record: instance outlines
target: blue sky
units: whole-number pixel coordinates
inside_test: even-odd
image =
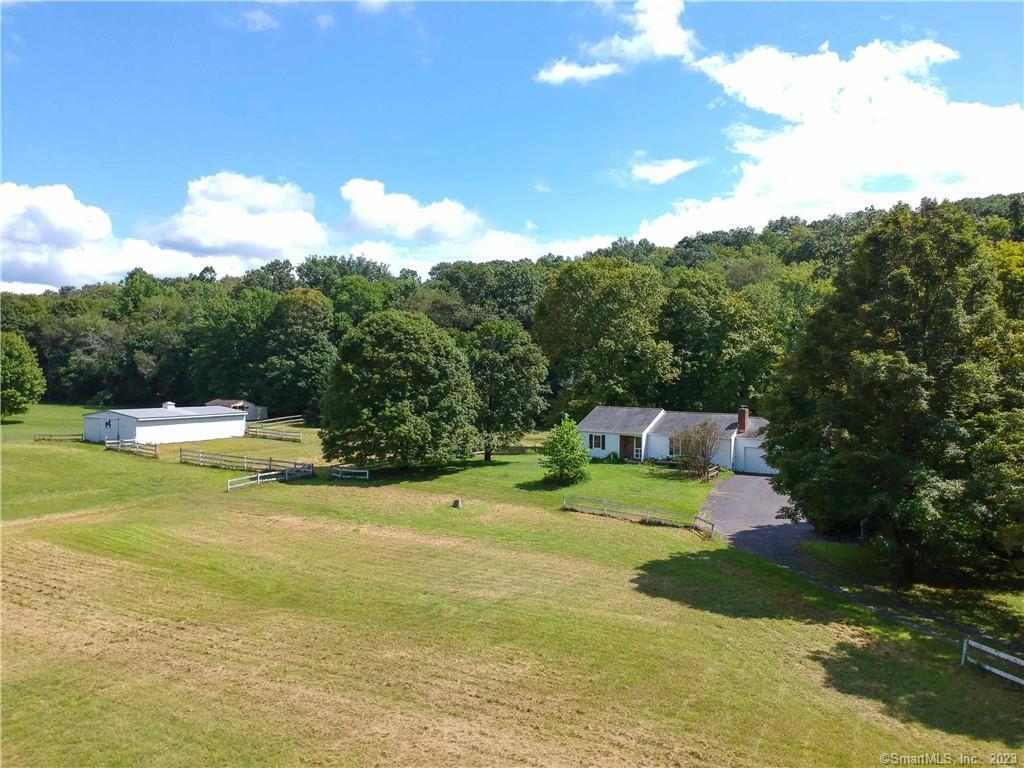
[[[617,235],[644,236],[668,245],[686,233],[723,226],[760,225],[776,214],[816,215],[918,197],[1018,191],[1024,171],[1011,149],[1024,133],[1022,90],[1024,19],[1021,3],[689,3],[643,0],[637,3],[230,3],[28,3],[3,6],[3,280],[14,288],[115,279],[136,264],[167,275],[212,262],[221,273],[241,271],[273,257],[350,250],[424,272],[438,259],[532,257],[549,250],[573,254]]]

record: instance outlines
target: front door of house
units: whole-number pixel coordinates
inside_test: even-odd
[[[619,457],[628,460],[640,460],[640,456],[642,443],[640,437],[629,435],[620,435],[620,446]]]

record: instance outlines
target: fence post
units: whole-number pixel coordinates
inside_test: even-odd
[[[961,666],[964,666],[966,664],[968,651],[969,640],[965,636],[963,643],[962,649]]]
[[[243,456],[243,470],[247,470],[247,457]]]

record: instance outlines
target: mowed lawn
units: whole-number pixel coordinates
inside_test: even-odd
[[[169,447],[157,461],[106,452],[93,445],[30,442],[32,432],[76,431],[83,409],[41,405],[2,431],[3,765],[602,765],[875,766],[880,752],[974,754],[986,765],[991,751],[1024,750],[1024,695],[991,676],[958,668],[958,649],[885,624],[773,565],[681,530],[641,526],[558,510],[560,493],[542,484],[535,457],[498,457],[446,473],[393,475],[363,485],[317,480],[224,492],[228,471],[179,465]],[[630,466],[598,466],[584,492],[693,511],[708,488]],[[317,450],[313,432],[306,443],[230,440],[232,453],[304,457]],[[466,508],[450,507],[457,494]]]

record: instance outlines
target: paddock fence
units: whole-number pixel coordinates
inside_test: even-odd
[[[256,426],[247,426],[245,432],[245,437],[259,438],[293,442],[302,442],[302,432],[297,430],[285,430],[272,427]]]
[[[278,417],[253,421],[248,423],[261,427],[268,426],[278,427],[304,423],[305,419],[303,415],[295,415]]]
[[[296,462],[269,458],[230,455],[180,448],[179,453],[179,462],[183,464],[190,464],[200,466],[247,471],[263,471],[267,472],[291,470],[302,470],[307,475],[313,475],[313,464],[306,462]]]
[[[618,501],[570,495],[563,495],[563,509],[618,518],[640,523],[672,526],[691,529],[710,539],[714,534],[714,522],[699,515],[678,512]]]
[[[84,440],[82,433],[67,433],[63,434],[33,434],[33,441],[72,441],[81,442]]]
[[[1011,682],[1024,686],[1024,660],[1015,656],[969,638],[964,638],[962,647],[961,666],[972,664]],[[972,654],[972,650],[980,652],[981,658],[976,654]]]
[[[133,455],[156,459],[158,458],[158,450],[156,445],[138,443],[133,440],[111,440],[107,439],[104,444],[105,450],[131,454]]]
[[[369,480],[369,469],[360,469],[336,465],[330,468],[330,477],[334,479],[350,479]]]
[[[258,485],[273,482],[285,482],[290,480],[313,476],[313,464],[303,465],[303,466],[265,472],[259,472],[242,477],[229,479],[226,485],[226,491],[254,485]]]

